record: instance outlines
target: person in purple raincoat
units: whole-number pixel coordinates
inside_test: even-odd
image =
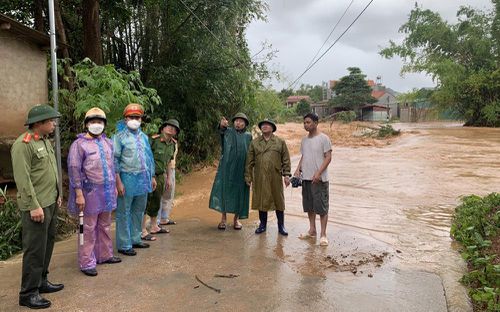
[[[105,263],[111,264],[121,262],[120,258],[113,256],[113,247],[110,230],[112,220],[111,215],[112,211],[116,209],[116,185],[113,154],[113,143],[103,132],[106,122],[106,115],[100,108],[92,108],[85,114],[85,124],[87,132],[78,135],[76,140],[71,145],[68,157],[69,193],[68,209],[71,214],[77,217],[83,211],[83,234],[84,240],[83,245],[78,245],[78,258],[80,270],[87,276],[97,276],[96,264]]]

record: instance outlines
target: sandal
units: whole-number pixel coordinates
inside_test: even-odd
[[[220,222],[218,225],[218,229],[221,230],[225,230],[226,228],[226,224],[224,222]]]
[[[323,246],[328,246],[329,243],[327,238],[328,237],[324,236],[320,238],[320,244],[318,245]]]
[[[160,222],[159,225],[174,225],[178,224],[174,221],[169,219],[167,222]]]
[[[148,233],[147,235],[143,237],[142,235],[141,238],[141,239],[147,241],[155,241],[156,239],[157,238]]]
[[[298,238],[301,239],[312,239],[312,238],[316,239],[317,236],[315,235],[311,235],[310,233],[306,232],[307,233],[300,234]]]
[[[168,229],[160,228],[160,230],[154,232],[152,231],[149,233],[154,234],[159,234],[170,233],[170,231]]]
[[[242,224],[239,222],[238,222],[234,224],[233,228],[236,230],[241,230],[242,228]]]

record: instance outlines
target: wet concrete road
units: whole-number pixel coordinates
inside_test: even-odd
[[[499,131],[495,129],[464,129],[455,127],[434,129],[420,126],[418,130],[405,136],[395,144],[384,148],[336,148],[330,172],[331,186],[331,206],[329,231],[330,247],[319,247],[318,242],[301,240],[296,237],[307,230],[307,221],[300,208],[300,190],[285,189],[287,205],[286,222],[290,237],[278,236],[274,218],[269,221],[268,233],[258,236],[252,233],[257,224],[256,214],[252,211],[241,232],[230,228],[224,232],[215,229],[220,215],[207,209],[209,193],[215,172],[213,168],[204,169],[185,178],[179,189],[180,194],[173,212],[178,225],[170,226],[171,234],[159,235],[150,249],[139,250],[136,257],[124,257],[122,264],[98,266],[99,275],[93,278],[84,276],[76,266],[76,237],[57,243],[51,266],[50,281],[66,283],[63,291],[45,296],[53,301],[52,311],[365,311],[471,311],[464,288],[457,282],[465,266],[452,246],[449,236],[450,216],[459,196],[471,193],[485,194],[494,190],[499,181],[499,161],[491,156],[500,151]],[[17,304],[21,265],[19,256],[6,262],[0,262],[0,311],[24,311]],[[196,281],[196,276],[210,286],[220,289],[220,294]],[[216,278],[215,274],[237,274],[237,278]],[[293,169],[298,160],[295,156]]]

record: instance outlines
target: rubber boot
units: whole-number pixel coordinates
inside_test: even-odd
[[[279,234],[283,235],[284,236],[288,236],[288,232],[286,230],[284,226],[284,213],[285,212],[276,210],[276,214],[278,222],[278,228]]]
[[[259,211],[260,226],[259,224],[259,226],[255,231],[256,234],[260,234],[266,231],[267,222],[267,218],[268,214],[266,211]]]

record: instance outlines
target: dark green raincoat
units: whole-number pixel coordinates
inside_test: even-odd
[[[222,147],[222,154],[210,197],[209,207],[220,212],[237,214],[240,219],[248,218],[249,206],[249,187],[246,185],[244,177],[246,157],[248,148],[252,139],[251,134],[245,131],[239,132],[232,128],[220,128],[221,141]]]

